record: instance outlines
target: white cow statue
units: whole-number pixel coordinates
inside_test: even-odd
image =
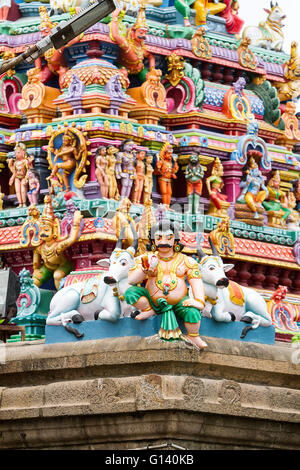
[[[272,321],[267,309],[267,305],[262,296],[253,289],[238,285],[227,278],[225,273],[233,268],[234,264],[224,264],[218,252],[211,239],[209,239],[213,255],[209,256],[205,254],[201,248],[199,240],[198,241],[197,251],[199,259],[199,263],[205,292],[206,305],[202,315],[208,317],[220,322],[242,321],[248,324],[242,331],[241,338],[244,338],[250,329],[255,329],[259,326],[268,327],[272,325]]]
[[[279,7],[277,1],[274,6],[271,0],[271,10],[267,9],[263,9],[268,13],[268,17],[266,21],[259,24],[259,26],[250,26],[245,28],[242,35],[244,39],[246,37],[250,38],[253,46],[265,48],[269,50],[282,51],[283,49],[284,36],[282,30],[284,26],[282,22],[286,17],[282,9]]]
[[[84,281],[72,284],[59,290],[53,297],[50,304],[50,310],[46,322],[47,325],[63,325],[69,332],[74,334],[78,339],[84,335],[76,329],[70,326],[69,322],[78,323],[98,319],[115,322],[121,317],[130,316],[134,309],[132,306],[127,304],[124,299],[124,293],[130,286],[128,282],[128,276],[129,270],[134,262],[134,257],[138,244],[138,237],[136,232],[134,231],[135,238],[133,243],[128,249],[122,249],[122,239],[124,235],[124,230],[122,230],[116,246],[109,259],[101,259],[97,264],[103,267],[109,266],[107,274],[94,277]]]

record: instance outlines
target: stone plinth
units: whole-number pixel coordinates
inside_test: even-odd
[[[205,337],[209,347],[201,353],[181,342],[162,343],[155,336],[150,338],[130,337],[85,341],[81,343],[70,343],[46,345],[42,341],[2,345],[0,372],[0,449],[132,449],[171,441],[189,450],[208,449],[299,449],[300,435],[300,381],[299,351],[287,345],[269,346]]]

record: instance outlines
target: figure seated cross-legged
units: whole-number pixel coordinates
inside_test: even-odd
[[[157,314],[162,314],[162,320],[159,335],[161,339],[168,340],[181,339],[196,346],[200,350],[208,346],[199,336],[201,313],[205,306],[203,285],[198,264],[194,259],[181,253],[182,247],[178,231],[172,222],[166,220],[160,222],[149,230],[150,247],[151,254],[145,254],[137,258],[133,267],[129,272],[128,281],[132,286],[125,293],[125,299],[127,303],[135,306],[141,312],[134,317],[138,320],[144,320]],[[183,319],[188,335],[183,335],[178,325],[176,316]],[[188,288],[185,279],[186,277],[192,290],[193,298],[188,296]],[[145,281],[145,287],[137,286]]]

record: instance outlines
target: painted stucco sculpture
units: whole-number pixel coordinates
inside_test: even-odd
[[[264,208],[267,212],[268,218],[268,225],[273,227],[286,228],[286,221],[291,213],[291,209],[288,208],[287,203],[287,197],[284,191],[280,189],[281,180],[280,176],[280,172],[277,170],[273,175],[269,182],[267,187],[268,191],[268,195],[266,199],[263,203]]]
[[[250,26],[245,28],[243,31],[243,37],[248,37],[251,39],[253,46],[261,47],[277,51],[282,51],[284,38],[283,31],[282,32],[283,25],[283,21],[286,17],[283,11],[279,6],[277,2],[274,6],[272,0],[270,4],[270,9],[264,8],[265,11],[268,15],[266,22],[261,22],[258,27],[254,27]]]
[[[204,297],[203,286],[197,262],[192,258],[182,254],[178,231],[170,222],[164,221],[151,228],[149,236],[151,254],[146,254],[136,258],[135,263],[129,274],[128,279],[132,286],[125,292],[125,300],[141,312],[136,315],[131,315],[137,320],[143,320],[157,314],[162,314],[162,321],[159,336],[165,340],[182,339],[191,343],[201,350],[208,346],[199,336],[201,313],[204,307]],[[175,315],[183,319],[188,333],[183,335],[178,325]],[[189,298],[187,285],[185,281],[186,276],[194,295],[193,299]],[[138,287],[142,282],[146,282],[145,287]]]
[[[185,176],[187,183],[187,192],[189,207],[189,212],[196,214],[198,213],[199,209],[200,198],[202,194],[203,180],[204,173],[204,169],[200,162],[199,154],[194,153],[190,155],[189,162],[186,168],[185,172]]]
[[[57,175],[66,190],[69,191],[72,184],[76,188],[81,189],[85,184],[87,177],[86,170],[86,166],[90,164],[88,157],[90,154],[87,149],[88,142],[86,140],[82,132],[74,126],[68,127],[66,125],[64,129],[59,129],[55,132],[54,132],[49,141],[48,152],[47,156],[51,171],[49,178],[50,180]]]
[[[63,325],[67,330],[78,338],[85,336],[68,323],[79,323],[96,319],[115,322],[122,316],[128,316],[133,310],[131,306],[127,304],[124,295],[129,286],[128,279],[128,273],[130,268],[134,263],[134,257],[138,243],[136,236],[132,246],[122,250],[122,240],[123,234],[121,233],[115,248],[109,259],[103,259],[98,262],[99,265],[110,266],[106,276],[102,275],[94,276],[86,281],[74,283],[61,289],[53,298],[50,304],[50,310],[46,321],[47,325]]]
[[[224,218],[228,216],[227,211],[231,204],[227,201],[227,195],[222,193],[222,190],[224,186],[223,177],[224,173],[223,166],[219,158],[216,158],[213,165],[211,175],[206,178],[206,184],[210,198],[210,203],[208,211],[208,214],[218,217]]]
[[[146,71],[144,68],[144,59],[148,57],[149,61],[150,70],[155,68],[155,59],[154,55],[148,52],[145,43],[146,35],[149,29],[147,25],[145,13],[145,4],[141,3],[140,9],[135,23],[132,27],[128,29],[124,36],[122,29],[120,30],[120,16],[122,19],[122,12],[119,8],[115,10],[112,15],[112,20],[110,28],[110,35],[112,40],[118,44],[120,48],[119,53],[119,63],[128,69],[129,74],[138,74],[144,82]]]
[[[38,245],[34,248],[33,255],[33,276],[34,284],[39,287],[45,282],[53,277],[55,286],[58,291],[61,280],[72,270],[72,264],[65,256],[64,252],[77,241],[80,229],[80,224],[82,216],[79,210],[74,213],[73,224],[70,234],[66,237],[61,235],[59,220],[55,217],[51,202],[51,196],[45,196],[44,209],[39,222]]]
[[[263,203],[269,195],[269,191],[265,184],[264,179],[256,161],[254,156],[250,156],[248,168],[246,171],[246,180],[241,182],[240,185],[242,191],[237,201],[237,203],[243,204],[245,202],[248,207],[253,214],[254,219],[260,219],[260,214],[263,210]]]
[[[241,338],[245,337],[249,330],[255,329],[259,326],[268,327],[272,326],[272,321],[267,309],[266,303],[262,296],[252,289],[247,288],[229,280],[225,274],[235,266],[232,264],[224,264],[213,242],[210,240],[212,255],[210,256],[203,251],[199,242],[197,251],[199,259],[199,265],[204,287],[206,304],[203,315],[212,317],[216,321],[229,323],[237,320],[247,324],[241,333]]]
[[[24,143],[18,143],[15,147],[14,152],[14,156],[8,159],[8,166],[12,174],[12,175],[9,181],[9,185],[14,185],[17,198],[20,207],[26,207],[26,203],[28,186],[28,170],[33,168],[34,161],[34,157],[28,155],[27,152],[26,147]]]
[[[155,171],[158,176],[158,180],[160,191],[162,198],[162,202],[167,208],[170,207],[171,200],[172,194],[172,181],[177,178],[176,174],[179,168],[177,161],[177,159],[173,154],[173,149],[171,144],[167,143],[163,145],[163,146],[160,152],[157,157],[157,162]]]

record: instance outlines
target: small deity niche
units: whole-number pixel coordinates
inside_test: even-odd
[[[264,182],[264,178],[260,169],[261,161],[263,157],[263,153],[258,150],[249,148],[247,155],[247,164],[244,168],[244,173],[242,181],[240,183],[241,192],[236,202],[235,209],[235,218],[250,225],[263,226],[265,225],[264,208],[262,204],[266,197],[268,192]]]

